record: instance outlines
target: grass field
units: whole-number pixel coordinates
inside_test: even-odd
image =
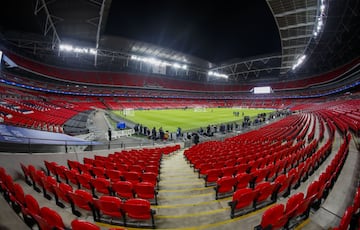
[[[156,110],[135,110],[133,116],[124,116],[123,111],[113,111],[113,113],[130,121],[144,125],[150,128],[154,127],[158,128],[162,127],[164,131],[167,130],[174,133],[179,126],[183,131],[188,130],[198,129],[200,127],[205,127],[211,124],[218,124],[237,121],[240,125],[243,120],[242,113],[245,116],[250,116],[251,120],[255,117],[260,113],[269,113],[273,110],[257,109],[243,109],[221,108],[207,108],[205,112],[195,112],[194,109],[178,109]],[[235,117],[233,114],[234,111],[240,113],[240,117]]]

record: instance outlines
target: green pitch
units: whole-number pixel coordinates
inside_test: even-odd
[[[273,111],[268,109],[243,109],[221,108],[207,108],[205,112],[195,112],[193,108],[187,109],[175,109],[153,110],[135,110],[133,116],[125,116],[122,111],[113,111],[113,113],[130,121],[144,125],[150,128],[155,127],[157,129],[161,127],[165,130],[167,130],[174,133],[179,126],[183,131],[188,130],[198,129],[200,127],[205,127],[211,124],[218,124],[230,122],[238,122],[240,125],[243,120],[242,113],[245,116],[250,116],[251,120],[255,117],[260,113],[269,113]],[[233,115],[233,112],[239,112],[240,115],[237,117]]]

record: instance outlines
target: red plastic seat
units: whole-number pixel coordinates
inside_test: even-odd
[[[132,198],[134,199],[129,199],[124,203],[123,208],[124,212],[125,212],[127,217],[130,218],[134,220],[143,221],[150,220],[151,222],[152,223],[148,225],[145,222],[143,226],[152,226],[150,227],[155,228],[155,222],[154,217],[155,211],[151,209],[150,202],[147,200],[136,198]],[[141,225],[140,223],[136,223],[135,226]]]
[[[144,172],[141,176],[141,181],[144,182],[148,182],[153,184],[155,188],[156,186],[157,188],[158,177],[157,179],[157,174],[153,172]]]
[[[100,230],[101,228],[94,224],[83,220],[75,219],[71,222],[71,224],[72,230]]]
[[[269,205],[267,204],[274,203],[276,200],[276,194],[275,194],[278,184],[274,183],[272,184],[269,182],[264,182],[257,184],[257,185],[254,190],[258,192],[258,196],[256,198],[256,207],[259,208],[257,207],[261,204]]]
[[[120,223],[125,224],[126,222],[125,217],[122,212],[123,204],[120,198],[112,196],[105,196],[107,195],[100,197],[99,199],[95,199],[93,200],[94,204],[94,208],[96,209],[96,215],[97,215],[95,219],[98,221],[108,222],[109,221],[112,223]],[[111,219],[107,218],[111,216]]]
[[[225,176],[235,176],[235,175],[237,171],[237,170],[236,166],[229,166],[221,168],[222,172],[222,176],[224,177]]]
[[[96,192],[108,195],[112,194],[111,193],[111,185],[110,181],[104,178],[92,178],[90,182],[90,184],[92,188],[92,192],[94,197],[98,197],[97,196],[95,192],[96,190]]]
[[[135,193],[137,198],[140,198],[148,200],[153,204],[157,205],[157,196],[158,192],[156,191],[155,187],[152,183],[148,182],[140,182],[134,186],[134,193]]]
[[[138,172],[133,172],[127,171],[129,172],[125,172],[124,171],[123,176],[125,180],[130,182],[134,185],[140,182],[140,176]]]
[[[68,183],[67,178],[65,172],[66,171],[70,170],[65,166],[61,165],[58,165],[54,168],[56,168],[57,178],[57,179],[59,183],[61,178],[63,180],[61,181]]]
[[[76,170],[79,174],[80,170],[79,172],[80,169],[79,168],[80,162],[77,161],[67,160],[67,163],[70,170]]]
[[[13,187],[13,191],[11,195],[10,193],[10,199],[12,206],[14,210],[17,214],[20,213],[20,212],[22,208],[25,204],[25,195],[23,190],[20,184],[14,183]]]
[[[40,216],[44,219],[46,223],[44,227],[40,225],[41,230],[46,230],[61,229],[65,229],[65,226],[61,217],[56,211],[51,209],[47,207],[42,207],[40,210]],[[38,220],[37,218],[36,220]]]
[[[104,167],[93,167],[92,170],[93,175],[97,178],[106,178],[105,169]]]
[[[32,185],[32,183],[30,179],[31,177],[29,169],[24,164],[20,163],[21,168],[23,172],[25,181],[28,185]]]
[[[237,182],[236,186],[236,190],[249,187],[249,185],[251,178],[252,178],[250,174],[244,173],[239,173],[241,174],[237,174],[236,177]]]
[[[251,187],[255,187],[257,183],[259,183],[263,181],[267,178],[267,176],[269,173],[269,169],[265,168],[261,169],[258,169],[254,171],[251,173],[250,174],[252,178],[250,182],[252,185],[249,186]]]
[[[288,217],[290,220],[293,216],[294,218],[295,213],[296,213],[299,206],[303,201],[304,199],[304,195],[301,191],[300,193],[295,194],[291,196],[288,200],[286,204],[286,207],[284,212]]]
[[[284,215],[284,205],[282,204],[277,204],[272,207],[266,210],[263,214],[260,226],[263,228],[261,229],[271,229],[273,230],[280,229],[285,226],[288,220],[286,215]]]
[[[93,199],[92,194],[84,190],[79,189],[74,192],[69,192],[68,195],[71,202],[72,213],[77,216],[81,216],[81,213],[75,208],[78,207],[82,209],[90,211],[91,209],[92,211],[91,206],[93,202]]]
[[[51,162],[44,160],[44,163],[47,170],[47,175],[51,175],[52,174],[53,176],[57,176],[56,168],[57,164],[56,162]]]
[[[231,176],[223,176],[222,178],[218,179],[217,184],[215,188],[216,193],[215,198],[216,199],[222,198],[232,194],[235,189],[236,184],[237,182],[236,178],[235,178]]]
[[[50,197],[49,192],[53,194],[55,194],[55,189],[53,188],[58,186],[58,183],[54,177],[51,176],[47,176],[43,178],[43,186],[44,197],[50,200],[51,199],[51,195]]]
[[[112,189],[115,194],[121,198],[125,199],[134,198],[133,184],[131,182],[127,181],[117,181],[119,182],[115,182],[112,186]]]
[[[216,168],[212,169],[210,169],[206,171],[205,180],[205,185],[206,187],[217,182],[217,180],[221,177],[222,173],[222,170],[219,168],[214,169]]]
[[[233,218],[236,216],[247,213],[249,211],[250,211],[254,210],[255,206],[255,201],[258,195],[258,191],[253,190],[249,188],[244,188],[236,191],[233,195],[232,201],[228,203],[231,207],[231,218]]]
[[[90,182],[92,178],[90,174],[86,174],[86,173],[84,174],[80,174],[76,176],[81,188],[85,188],[89,190],[92,190],[92,188],[90,184]]]
[[[291,182],[293,178],[292,176],[287,176],[284,174],[282,174],[275,179],[275,183],[279,184],[280,185],[278,189],[277,194],[278,197],[282,196],[285,197],[289,195],[291,186]]]
[[[69,185],[64,183],[59,183],[59,184],[56,188],[54,185],[55,195],[56,203],[59,207],[64,208],[65,206],[61,201],[60,203],[59,199],[68,203],[70,203],[70,199],[69,198],[68,193],[73,192],[73,188]]]
[[[110,182],[115,182],[120,181],[122,176],[122,172],[118,170],[108,169],[107,171],[106,169],[106,173],[107,177],[112,181]]]
[[[139,165],[130,165],[129,167],[129,171],[132,172],[136,172],[140,174],[143,173],[143,167]]]
[[[37,201],[33,196],[28,194],[29,195],[25,195],[25,203],[21,211],[22,212],[25,223],[30,227],[32,227],[35,223],[34,216],[36,215],[40,215],[40,209],[39,205]]]
[[[340,223],[338,227],[334,228],[334,230],[347,230],[349,227],[354,211],[353,207],[351,206],[347,208],[341,219]]]
[[[86,174],[91,175],[92,173],[92,168],[93,166],[89,164],[79,164],[78,166],[81,173],[82,174]]]
[[[70,185],[72,184],[78,186],[76,187],[80,188],[80,184],[77,178],[77,174],[78,176],[79,174],[78,170],[74,169],[69,170],[65,171],[65,175],[67,179],[67,183]]]

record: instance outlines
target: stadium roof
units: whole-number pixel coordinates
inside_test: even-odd
[[[295,77],[302,74],[307,75],[322,72],[343,64],[359,56],[359,2],[355,0],[332,1],[326,0],[256,0],[241,2],[232,0],[212,1],[167,1],[163,0],[149,1],[75,0],[14,0],[4,2],[2,6],[0,30],[5,42],[43,60],[59,59],[58,47],[60,42],[74,44],[78,46],[99,48],[96,57],[76,55],[77,60],[81,57],[83,64],[94,65],[98,68],[109,69],[109,62],[115,65],[124,64],[114,59],[129,60],[132,54],[143,56],[151,56],[187,64],[194,70],[204,73],[210,70],[226,73],[233,79],[238,80]],[[306,57],[304,64],[305,68],[298,68],[295,73],[291,68],[304,53]],[[317,31],[320,17],[324,27]],[[320,11],[322,3],[326,6],[324,11]],[[315,37],[314,32],[318,33]]]

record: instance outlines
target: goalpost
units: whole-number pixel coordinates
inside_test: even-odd
[[[194,108],[194,112],[206,112],[206,107],[202,107],[199,106],[195,107]]]
[[[125,116],[134,116],[134,109],[132,108],[127,108],[123,110],[124,117]]]

